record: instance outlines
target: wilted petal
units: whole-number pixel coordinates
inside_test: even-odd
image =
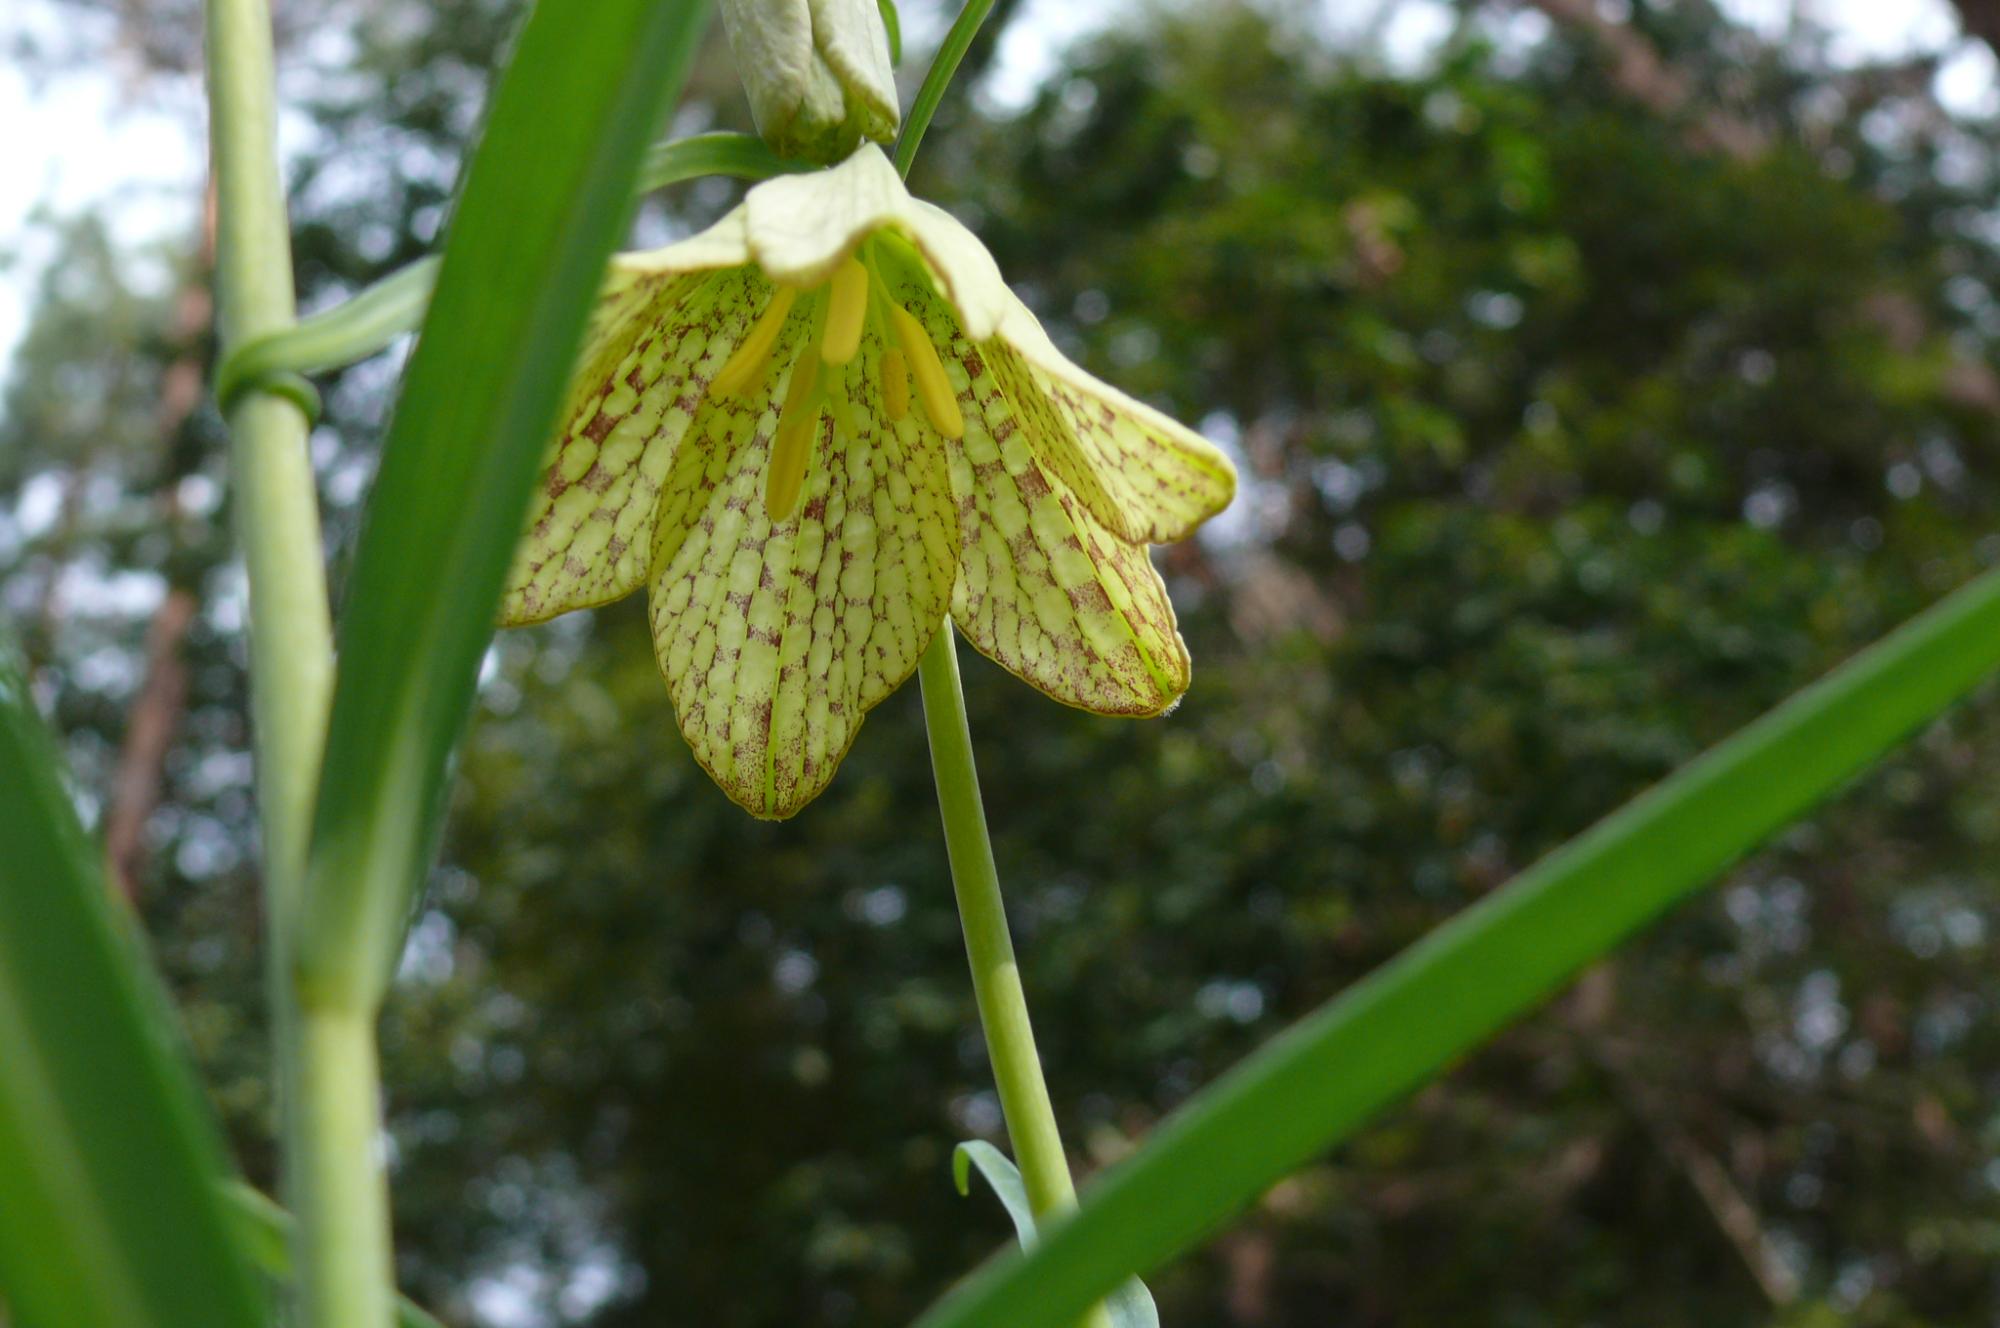
[[[680,443],[703,403],[704,385],[741,340],[759,309],[750,297],[761,285],[746,269],[724,272],[614,271],[589,332],[560,432],[531,505],[527,532],[517,549],[500,610],[502,625],[518,625],[618,599],[642,585],[650,565],[652,533],[660,494]]]
[[[954,516],[941,442],[908,420],[891,427],[871,396],[882,347],[872,335],[863,339],[850,420],[856,431],[834,440],[832,414],[822,418],[795,515],[774,525],[766,515],[762,486],[789,369],[775,373],[772,394],[753,403],[729,397],[705,403],[695,423],[697,442],[683,448],[663,491],[652,572],[651,617],[656,650],[684,735],[697,759],[731,798],[760,817],[789,817],[825,787],[866,714],[906,678],[945,616],[954,577]],[[778,346],[773,363],[788,366],[808,334],[798,318]]]

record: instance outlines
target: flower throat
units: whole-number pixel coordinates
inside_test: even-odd
[[[963,436],[963,418],[934,343],[918,319],[892,296],[866,246],[841,261],[827,280],[811,288],[779,285],[748,335],[708,384],[708,395],[759,399],[768,383],[775,348],[802,294],[812,331],[794,357],[765,474],[764,497],[767,515],[774,523],[788,519],[796,510],[821,412],[831,414],[838,433],[856,437],[853,400],[848,391],[847,367],[858,356],[865,328],[873,327],[882,341],[880,397],[883,414],[894,423],[909,413],[912,388],[930,425],[948,440]]]

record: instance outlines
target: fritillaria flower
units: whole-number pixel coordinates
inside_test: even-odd
[[[760,817],[789,817],[827,785],[866,713],[907,678],[948,615],[978,650],[1052,698],[1105,715],[1156,716],[1188,688],[1191,662],[1147,545],[1182,539],[1233,497],[1235,475],[1224,455],[1196,434],[1084,372],[1057,350],[974,236],[946,213],[911,196],[882,152],[869,143],[835,169],[765,181],[708,231],[662,249],[615,258],[503,604],[503,622],[523,625],[648,588],[655,650],[683,733],[697,759],[731,798]]]

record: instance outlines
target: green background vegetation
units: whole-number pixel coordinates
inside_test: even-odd
[[[912,180],[968,221],[1083,362],[1235,447],[1246,480],[1239,508],[1199,542],[1161,552],[1196,660],[1196,687],[1172,719],[1127,725],[1067,712],[973,660],[966,678],[991,821],[1056,1105],[1085,1170],[1116,1159],[1161,1115],[1264,1039],[1706,746],[2000,557],[1994,125],[1953,122],[1910,70],[1831,71],[1809,39],[1771,50],[1688,3],[1637,5],[1628,28],[1686,82],[1679,106],[1641,102],[1593,39],[1559,26],[1533,37],[1477,9],[1436,70],[1399,77],[1298,22],[1233,8],[1150,16],[1081,48],[1025,112],[997,117],[956,87]],[[914,687],[880,708],[829,793],[791,824],[761,825],[732,808],[685,755],[634,603],[499,638],[465,753],[447,843],[390,1001],[383,1035],[401,1276],[452,1322],[729,1325],[906,1321],[1009,1233],[997,1204],[952,1191],[951,1145],[999,1131],[964,970]],[[1169,1324],[1966,1325],[2000,1314],[2000,1130],[1992,930],[2000,803],[2000,704],[1989,688],[1808,824],[1323,1162],[1280,1186],[1225,1237],[1149,1280]],[[122,253],[98,218],[50,219],[64,256],[50,271],[0,415],[0,492],[57,492],[58,517],[30,535],[0,523],[0,602],[21,631],[90,813],[115,814],[119,750],[146,709],[150,586],[193,596],[173,731],[131,882],[237,1157],[255,1180],[272,1174],[237,572],[230,566],[219,424],[206,409],[162,421],[163,383],[207,350],[142,263],[189,259]],[[359,6],[353,68],[281,84],[318,129],[293,178],[299,268],[309,308],[429,250],[514,4]],[[396,372],[379,359],[334,379],[316,444],[338,587]],[[715,214],[738,187],[715,181],[650,204],[637,233],[649,243]],[[746,116],[722,59],[705,60],[686,116],[738,127]]]

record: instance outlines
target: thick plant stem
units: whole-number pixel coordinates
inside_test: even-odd
[[[919,673],[934,774],[952,876],[983,1030],[1009,1135],[1031,1207],[1038,1220],[1075,1207],[1075,1190],[1039,1059],[1005,913],[981,799],[957,661],[955,632],[947,621],[921,657]],[[1101,1305],[1084,1321],[1093,1328],[1109,1324]]]
[[[312,1262],[302,1268],[301,1299],[312,1328],[377,1327],[393,1322],[392,1263],[386,1195],[381,1169],[377,1055],[372,1011],[323,1010],[308,1006],[301,1010],[299,1048],[302,1058],[298,1117],[310,1144],[295,1160],[307,1170],[296,1187],[314,1199],[307,1221],[320,1224],[303,1235]]]
[[[267,978],[283,1141],[286,1198],[300,1216],[296,1266],[301,1270],[303,1322],[311,1328],[377,1328],[387,1316],[368,1317],[368,1305],[386,1298],[389,1275],[385,1236],[360,1236],[363,1226],[385,1233],[386,1203],[372,1145],[352,1154],[338,1134],[350,1111],[334,1103],[364,1102],[371,1121],[376,1108],[374,1055],[357,1058],[336,1039],[309,1037],[292,978],[311,813],[332,682],[332,640],[315,485],[307,454],[308,422],[291,399],[250,391],[229,409],[233,504],[249,582],[252,700],[266,888]],[[264,0],[208,0],[207,44],[212,166],[216,191],[218,315],[224,349],[291,326],[296,318],[288,226],[276,152],[274,80],[270,14]],[[383,1251],[361,1286],[343,1279],[363,1275],[344,1257],[338,1279],[325,1252],[351,1248]],[[356,1175],[373,1184],[374,1203],[353,1194]],[[334,1093],[323,1081],[339,1074],[357,1076]],[[343,1171],[339,1185],[315,1183]]]
[[[234,507],[250,583],[253,695],[261,816],[275,912],[288,912],[301,874],[332,675],[332,643],[315,486],[307,454],[307,421],[293,402],[251,393],[230,413]],[[269,15],[262,0],[210,0],[208,52],[213,156],[217,203],[217,272],[220,328],[225,346],[291,325],[295,309],[288,230],[276,159]]]

